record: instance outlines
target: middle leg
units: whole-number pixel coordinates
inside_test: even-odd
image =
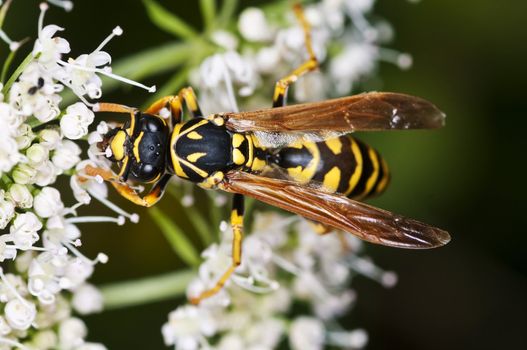
[[[241,263],[242,252],[243,230],[244,201],[244,197],[240,194],[234,194],[233,199],[231,217],[231,224],[233,232],[232,255],[232,263],[228,270],[224,273],[213,287],[202,292],[199,296],[190,298],[190,302],[193,304],[199,304],[202,300],[210,297],[219,292],[235,270]]]
[[[318,68],[318,63],[312,47],[311,32],[310,26],[304,15],[301,5],[296,4],[293,9],[303,29],[304,33],[305,43],[309,58],[297,68],[290,73],[290,74],[276,82],[273,97],[273,107],[281,107],[286,105],[287,99],[287,94],[289,86],[298,80],[299,77],[306,73],[314,70]]]

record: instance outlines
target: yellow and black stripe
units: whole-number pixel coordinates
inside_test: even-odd
[[[349,135],[345,135],[319,142],[301,141],[282,148],[274,156],[273,161],[280,167],[286,170],[290,177],[300,183],[316,182],[322,184],[328,191],[341,193],[351,198],[362,199],[381,193],[386,188],[389,181],[389,172],[386,162],[381,157],[377,151]]]

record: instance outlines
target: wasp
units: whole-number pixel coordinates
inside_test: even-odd
[[[318,64],[311,45],[310,28],[299,7],[294,8],[304,30],[305,40],[309,58],[295,70],[276,83],[273,98],[273,108],[239,113],[221,113],[203,116],[192,88],[184,88],[176,95],[161,98],[144,111],[118,104],[98,103],[97,111],[127,113],[131,117],[126,123],[109,131],[98,145],[109,159],[117,164],[117,171],[87,166],[84,173],[93,176],[98,175],[110,182],[121,195],[136,204],[149,207],[155,204],[162,196],[170,180],[174,176],[193,182],[202,188],[215,189],[233,193],[231,220],[233,235],[232,264],[212,288],[191,299],[194,304],[218,292],[241,262],[243,233],[244,195],[300,215],[325,226],[351,233],[366,241],[392,247],[421,249],[441,246],[449,242],[450,236],[446,231],[366,204],[360,201],[384,191],[388,184],[390,175],[386,163],[376,150],[349,135],[353,131],[416,129],[430,129],[443,127],[445,116],[436,106],[420,98],[398,93],[374,92],[318,102],[286,106],[287,90],[300,76],[317,68]],[[141,196],[129,183],[152,183],[149,192]],[[161,116],[167,110],[171,113],[167,121]],[[184,104],[188,108],[189,119],[184,116]]]

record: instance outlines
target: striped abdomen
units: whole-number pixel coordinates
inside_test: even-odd
[[[287,171],[292,178],[301,183],[305,183],[313,181],[323,184],[325,188],[333,192],[338,192],[355,199],[361,199],[381,193],[386,187],[389,181],[389,172],[386,164],[377,151],[349,135],[345,135],[319,142],[302,141],[287,146],[279,150],[275,159],[276,164]]]

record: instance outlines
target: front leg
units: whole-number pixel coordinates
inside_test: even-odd
[[[198,103],[197,98],[192,88],[193,87],[187,87],[180,90],[177,95],[165,96],[156,101],[149,107],[145,111],[145,113],[159,115],[162,109],[168,107],[170,112],[172,127],[182,121],[183,103],[185,103],[193,118],[201,117],[202,113]]]
[[[190,298],[190,302],[193,304],[199,304],[204,299],[211,297],[219,292],[235,270],[241,263],[242,253],[243,231],[244,200],[243,195],[239,194],[234,194],[232,203],[231,224],[233,232],[232,253],[232,263],[228,270],[224,273],[213,287],[202,292],[199,296]]]
[[[157,203],[163,195],[172,175],[168,174],[164,174],[151,188],[149,192],[144,196],[140,196],[137,192],[126,183],[121,182],[118,177],[108,170],[93,167],[89,165],[84,168],[85,174],[92,177],[99,176],[104,180],[110,182],[120,195],[138,205],[146,207],[150,207]]]

